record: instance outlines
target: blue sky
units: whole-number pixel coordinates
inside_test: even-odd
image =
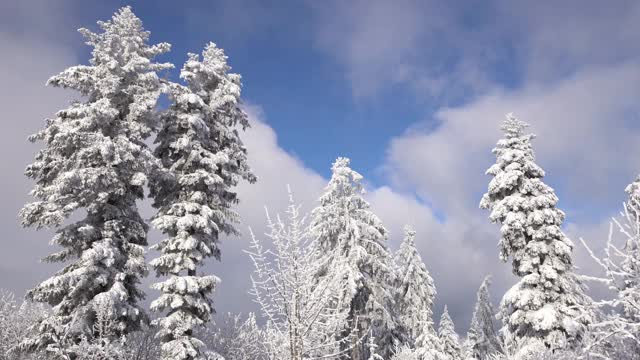
[[[183,8],[170,1],[117,1],[76,9],[78,15],[73,26],[67,26],[68,37],[73,37],[74,27],[87,26],[94,28],[95,19],[105,19],[120,6],[131,5],[138,16],[142,18],[146,28],[152,31],[152,40],[172,43],[172,52],[163,58],[176,64],[178,68],[171,75],[175,78],[187,52],[198,52],[208,41],[214,41],[226,51],[234,70],[243,76],[244,89],[243,96],[247,102],[260,105],[268,116],[268,123],[277,131],[282,147],[302,158],[307,165],[328,177],[331,161],[341,154],[348,154],[359,163],[368,179],[373,182],[383,182],[375,167],[384,159],[385,145],[390,137],[401,135],[404,130],[434,109],[429,99],[418,100],[408,89],[392,84],[373,97],[353,99],[351,86],[341,65],[318,46],[315,32],[318,15],[314,11],[314,5],[303,1],[236,1],[190,1]],[[78,48],[80,56],[87,56],[85,48]],[[375,99],[383,96],[386,101],[380,102]]]
[[[0,98],[5,128],[0,134],[0,151],[14,155],[0,163],[3,180],[0,226],[5,230],[2,246],[13,251],[0,252],[0,286],[23,292],[57,266],[37,264],[37,259],[48,252],[49,233],[19,229],[16,213],[27,200],[31,183],[21,174],[39,146],[27,143],[26,136],[42,127],[43,119],[64,106],[73,94],[43,87],[47,78],[72,65],[88,61],[88,49],[75,29],[82,27],[96,28],[96,20],[107,20],[120,6],[131,5],[151,34],[152,42],[168,41],[174,48],[164,59],[180,68],[188,52],[199,52],[209,40],[224,48],[234,71],[243,75],[243,96],[254,127],[244,135],[252,163],[260,179],[256,185],[239,187],[242,230],[251,225],[259,234],[264,225],[263,205],[277,212],[286,203],[285,184],[291,184],[299,200],[311,209],[328,178],[330,165],[337,156],[350,156],[354,168],[366,176],[369,200],[390,231],[390,246],[397,246],[405,223],[413,224],[418,232],[417,244],[438,285],[438,310],[447,302],[459,329],[466,329],[477,287],[485,274],[493,273],[495,303],[513,282],[508,265],[499,262],[497,255],[498,228],[486,222],[487,213],[476,208],[489,180],[483,173],[494,161],[491,150],[500,135],[497,125],[511,111],[532,125],[531,130],[539,135],[534,144],[539,164],[547,171],[546,181],[558,191],[561,208],[567,212],[566,231],[576,243],[582,235],[598,249],[606,235],[608,219],[616,214],[625,198],[624,188],[640,171],[640,2],[623,0],[604,2],[595,0],[539,1],[478,0],[464,1],[413,0],[291,1],[226,0],[177,2],[167,1],[80,1],[10,0],[0,3]],[[248,244],[245,237],[225,240],[222,263],[208,267],[224,280],[217,299],[219,312],[255,309],[246,295],[250,265],[242,251]],[[576,263],[584,273],[596,270],[578,244],[575,251]],[[157,241],[159,234],[151,233],[150,243]],[[147,204],[142,204],[146,215],[152,214]]]

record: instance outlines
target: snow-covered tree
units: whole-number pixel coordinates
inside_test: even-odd
[[[33,141],[42,140],[46,145],[27,168],[26,175],[37,182],[31,193],[37,200],[26,205],[20,213],[23,226],[39,228],[46,227],[57,229],[51,243],[62,247],[60,251],[46,257],[44,261],[65,263],[64,268],[29,292],[27,298],[52,305],[53,316],[39,323],[37,335],[25,339],[21,346],[24,351],[45,348],[57,338],[67,339],[69,344],[77,343],[83,337],[91,342],[96,333],[94,328],[98,303],[109,301],[116,326],[114,337],[136,330],[145,322],[145,314],[137,302],[144,295],[137,285],[146,272],[143,254],[147,239],[147,226],[138,212],[136,201],[143,197],[146,180],[158,163],[145,142],[156,124],[156,103],[164,88],[156,72],[171,68],[170,64],[155,63],[153,58],[170,50],[170,44],[148,45],[149,34],[128,6],[119,10],[110,21],[99,22],[102,32],[94,33],[86,29],[79,30],[93,50],[89,65],[74,66],[49,79],[48,85],[76,90],[82,97],[48,120],[44,129],[29,138]],[[61,325],[54,330],[53,322]],[[76,215],[66,224],[72,214]]]
[[[200,337],[207,343],[207,347],[213,350],[222,356],[224,360],[273,360],[270,356],[269,350],[266,345],[268,338],[266,332],[259,328],[257,324],[255,315],[251,312],[245,320],[238,315],[225,314],[221,320],[207,327],[200,332]]]
[[[310,280],[317,271],[316,260],[318,254],[314,253],[313,239],[309,236],[309,230],[305,216],[300,215],[300,205],[296,205],[289,189],[289,202],[284,219],[279,215],[273,220],[267,211],[268,232],[265,234],[273,248],[268,248],[252,233],[251,249],[247,251],[255,267],[255,272],[252,276],[252,293],[273,335],[267,341],[270,352],[277,355],[277,359],[297,360],[328,357],[332,354],[337,355],[340,351],[339,344],[336,339],[341,334],[348,312],[346,308],[336,306],[333,295],[344,291],[345,284],[330,281],[329,286],[339,286],[339,288],[328,287],[316,288]]]
[[[434,329],[433,323],[431,319],[423,324],[424,329],[418,336],[415,342],[415,355],[418,360],[448,360],[443,352],[443,345],[438,335]]]
[[[501,348],[500,342],[494,324],[495,313],[491,303],[489,291],[490,281],[490,277],[486,276],[479,289],[470,327],[464,344],[465,360],[485,360],[489,358],[489,355],[499,353]]]
[[[124,335],[120,337],[117,336],[118,326],[115,320],[116,316],[111,313],[113,310],[112,300],[108,298],[101,298],[96,305],[97,309],[93,329],[94,334],[92,339],[82,336],[80,342],[72,345],[72,351],[76,355],[75,359],[80,360],[92,360],[96,359],[115,360],[129,360],[133,355],[126,346],[126,338]],[[64,355],[66,350],[61,346],[57,348],[50,346],[48,351],[54,349],[60,352],[53,352],[53,355],[59,355],[61,359],[67,359]]]
[[[612,245],[611,238],[609,242],[609,257],[606,262],[609,266],[610,274],[619,278],[618,281],[610,284],[618,284],[614,287],[618,290],[619,297],[624,309],[624,314],[627,319],[636,323],[640,323],[640,176],[625,189],[629,197],[622,215],[622,222],[615,221],[618,229],[626,238],[624,246],[620,251]],[[619,265],[616,266],[616,260],[612,258],[617,256]]]
[[[462,355],[459,337],[455,330],[453,322],[448,312],[446,304],[440,320],[438,331],[438,337],[440,341],[441,351],[443,360],[462,360]]]
[[[17,346],[23,339],[32,335],[37,328],[34,326],[49,316],[49,312],[44,305],[23,301],[19,304],[15,299],[14,294],[6,290],[0,289],[0,360],[17,360],[21,359],[19,354],[15,352]],[[44,360],[51,357],[43,351],[36,354],[30,354],[29,360]]]
[[[391,360],[420,360],[415,350],[410,347],[406,345],[401,345],[403,346],[397,346],[394,350],[393,357],[392,355]]]
[[[369,353],[367,360],[384,360],[384,358],[378,354],[377,350],[379,346],[376,343],[374,334],[370,334],[367,344]]]
[[[231,73],[223,51],[210,42],[203,51],[202,58],[192,53],[179,74],[187,85],[172,84],[170,94],[172,104],[163,116],[162,127],[158,134],[155,155],[161,160],[164,170],[150,182],[151,189],[158,211],[152,223],[168,237],[152,247],[162,254],[150,262],[158,276],[169,276],[166,280],[152,285],[162,293],[151,305],[153,311],[167,313],[154,322],[159,326],[158,336],[162,341],[162,359],[182,360],[201,359],[203,342],[194,336],[194,329],[208,322],[213,311],[211,295],[220,279],[212,275],[198,274],[197,270],[208,257],[220,258],[219,235],[236,234],[234,223],[238,221],[238,214],[231,208],[239,199],[232,188],[242,179],[254,182],[255,178],[248,166],[246,150],[239,137],[238,128],[244,129],[249,126],[247,116],[240,108],[241,76]]]
[[[616,295],[610,299],[606,298],[593,304],[599,316],[590,326],[589,337],[585,340],[584,353],[592,355],[597,354],[614,358],[623,351],[640,354],[640,202],[636,181],[627,187],[629,198],[625,204],[619,219],[614,218],[610,224],[609,236],[606,244],[604,258],[597,257],[582,238],[581,241],[591,256],[604,272],[604,277],[584,277],[604,284]],[[618,245],[619,239],[614,234],[614,228],[622,238],[622,244]]]
[[[553,190],[542,181],[545,173],[535,162],[531,141],[535,135],[523,133],[527,124],[508,114],[502,126],[505,136],[493,151],[498,161],[486,171],[493,177],[479,207],[491,210],[490,221],[501,224],[500,257],[504,262],[512,258],[513,273],[521,279],[504,295],[500,308],[500,315],[504,325],[503,330],[508,333],[506,338],[540,340],[549,348],[554,349],[576,345],[590,316],[585,306],[589,301],[574,273],[571,255],[573,244],[561,229],[565,214],[556,207],[558,199]]]
[[[415,238],[416,232],[408,226],[404,226],[405,238],[395,256],[395,270],[396,274],[395,291],[395,313],[401,330],[407,337],[406,342],[412,346],[419,334],[425,331],[436,332],[433,328],[433,304],[436,293],[435,285],[415,245]]]
[[[318,269],[313,281],[316,287],[343,288],[344,290],[335,295],[336,307],[347,309],[348,317],[344,325],[345,333],[341,338],[344,342],[341,348],[350,350],[347,358],[356,359],[366,358],[368,351],[363,340],[367,337],[371,328],[378,341],[380,355],[390,359],[393,348],[388,336],[395,326],[389,307],[392,300],[388,284],[392,271],[392,262],[386,244],[387,232],[379,218],[370,210],[370,206],[363,197],[362,175],[351,169],[349,159],[340,157],[332,165],[332,177],[320,199],[320,205],[312,211],[311,231],[316,240]],[[348,285],[345,287],[331,285],[332,281]]]

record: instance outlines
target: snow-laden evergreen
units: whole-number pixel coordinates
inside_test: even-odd
[[[234,227],[239,217],[232,207],[239,201],[233,187],[242,179],[254,182],[255,178],[247,163],[247,152],[240,139],[238,130],[249,126],[247,116],[240,108],[241,83],[239,75],[231,73],[223,50],[209,42],[202,54],[202,59],[196,54],[190,54],[180,73],[187,86],[171,84],[171,107],[164,113],[162,127],[157,136],[155,154],[161,161],[164,169],[151,180],[152,195],[158,210],[152,224],[168,237],[152,247],[162,254],[150,262],[158,276],[169,276],[165,280],[152,285],[162,293],[150,306],[153,311],[167,313],[154,321],[159,327],[158,336],[163,343],[162,359],[180,360],[203,359],[203,342],[195,337],[194,330],[208,322],[213,311],[211,296],[219,280],[216,276],[196,272],[208,256],[220,259],[219,236],[238,233]]]
[[[394,353],[391,359],[392,360],[421,360],[418,356],[415,350],[408,346],[404,345],[402,346],[398,346],[394,351]]]
[[[622,281],[617,288],[619,292],[624,310],[624,314],[628,320],[636,323],[640,323],[640,176],[625,189],[628,195],[628,199],[622,217],[622,221],[616,221],[617,226],[620,231],[626,238],[623,250],[617,251],[610,245],[609,257],[619,257],[619,271],[615,272],[616,268],[614,259],[610,258],[608,262],[612,267],[610,270],[614,273],[622,273]],[[640,341],[640,329],[638,329],[638,338]]]
[[[370,206],[363,196],[362,176],[350,168],[350,159],[340,157],[332,165],[332,177],[320,199],[320,205],[312,211],[311,231],[316,240],[319,268],[314,280],[317,287],[341,288],[330,283],[339,282],[347,285],[342,292],[336,294],[337,306],[348,309],[348,317],[344,326],[343,349],[349,349],[346,358],[356,359],[367,358],[368,349],[365,345],[368,334],[372,331],[377,340],[379,355],[389,359],[393,348],[390,334],[395,326],[389,307],[393,300],[389,290],[388,282],[392,275],[392,262],[387,247],[387,232],[379,218],[370,210]]]
[[[425,331],[436,332],[433,328],[433,305],[436,292],[434,283],[415,245],[415,238],[416,232],[410,226],[404,226],[405,237],[394,258],[396,276],[395,291],[395,307],[394,312],[397,317],[398,326],[407,338],[406,343],[413,344],[419,335]]]
[[[590,316],[584,307],[589,301],[574,273],[571,255],[573,244],[561,229],[565,214],[556,207],[558,199],[553,190],[541,180],[546,174],[535,162],[531,141],[535,135],[524,133],[527,124],[509,114],[501,127],[506,137],[500,140],[493,151],[498,161],[486,171],[493,177],[479,207],[491,210],[490,221],[501,224],[500,257],[505,262],[511,256],[514,274],[521,280],[505,294],[501,303],[500,313],[507,339],[541,341],[551,349],[571,347],[579,340],[585,324],[589,322]]]
[[[500,353],[501,347],[497,332],[494,325],[495,313],[491,303],[489,291],[490,282],[490,278],[488,275],[483,281],[477,293],[477,300],[475,305],[471,323],[464,345],[464,356],[465,360],[488,360],[490,355]]]
[[[90,64],[74,66],[49,79],[48,85],[76,90],[82,97],[48,120],[44,129],[29,138],[33,141],[42,141],[46,144],[26,171],[26,175],[36,181],[32,194],[37,200],[24,206],[20,213],[23,225],[36,228],[47,227],[57,229],[51,242],[61,247],[60,251],[46,257],[44,261],[65,263],[64,268],[29,292],[27,298],[53,306],[53,316],[40,324],[36,335],[25,339],[20,348],[32,350],[45,347],[55,341],[74,345],[83,338],[90,342],[97,335],[94,326],[98,304],[109,304],[108,313],[115,325],[114,338],[137,329],[145,320],[145,313],[137,302],[144,295],[138,288],[140,278],[147,273],[143,255],[147,239],[147,226],[138,212],[136,201],[143,197],[146,180],[158,163],[145,143],[157,121],[155,105],[164,88],[157,73],[173,66],[154,62],[153,58],[170,50],[170,44],[148,45],[149,34],[129,7],[119,9],[110,21],[99,22],[102,32],[94,33],[86,29],[78,30],[93,49]],[[68,224],[62,224],[73,215]]]
[[[429,320],[423,324],[424,328],[422,332],[418,336],[415,342],[415,348],[414,352],[417,359],[420,360],[446,360],[443,350],[443,345],[438,335],[434,329],[433,321],[429,317]]]
[[[462,360],[462,355],[460,341],[459,337],[455,330],[454,324],[448,312],[446,304],[439,323],[438,336],[441,348],[442,360]]]
[[[255,271],[252,277],[252,294],[260,307],[261,312],[273,334],[265,341],[269,351],[277,359],[297,360],[327,357],[340,353],[340,344],[336,339],[341,333],[349,310],[335,305],[334,294],[343,292],[345,285],[337,281],[329,284],[340,288],[324,287],[316,288],[310,280],[316,272],[318,254],[314,253],[313,241],[310,237],[306,217],[300,214],[300,206],[295,203],[289,191],[289,205],[284,219],[279,215],[273,220],[267,211],[268,231],[265,235],[269,241],[261,241],[252,233],[251,249],[247,251],[255,267]]]
[[[640,204],[640,175],[624,189],[628,196],[628,199],[626,203],[627,211],[632,212],[631,216],[636,216],[635,210],[636,204]]]

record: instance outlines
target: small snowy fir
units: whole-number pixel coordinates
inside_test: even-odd
[[[448,312],[446,304],[439,323],[438,334],[440,341],[442,356],[442,360],[462,360],[462,355],[459,337],[455,330],[454,324]]]
[[[443,345],[434,328],[433,322],[431,320],[423,324],[424,328],[422,332],[418,336],[415,342],[415,350],[414,352],[417,359],[422,360],[446,360],[445,354],[443,352]]]
[[[521,280],[504,295],[500,308],[500,316],[505,326],[504,331],[511,333],[514,339],[542,340],[550,349],[564,348],[576,344],[591,316],[585,307],[589,301],[574,273],[571,255],[573,244],[561,229],[565,214],[556,207],[558,199],[553,190],[541,180],[546,174],[535,162],[531,141],[535,135],[524,133],[527,124],[508,114],[502,126],[506,138],[499,140],[493,151],[497,159],[496,163],[487,170],[487,174],[493,176],[486,193],[481,200],[480,207],[491,211],[489,218],[494,223],[500,223],[500,258],[505,262],[511,256],[514,274]]]
[[[208,257],[220,258],[219,235],[237,233],[233,225],[239,219],[232,207],[238,200],[232,189],[240,179],[256,181],[247,164],[247,152],[239,137],[238,127],[244,129],[249,125],[246,114],[240,109],[240,75],[230,73],[224,52],[210,42],[202,53],[202,61],[197,54],[190,54],[179,75],[187,85],[171,84],[170,97],[173,103],[163,116],[162,127],[157,136],[156,156],[161,160],[163,167],[153,178],[150,187],[158,211],[152,224],[168,237],[152,247],[162,254],[150,262],[158,276],[169,276],[166,280],[152,285],[162,293],[151,305],[151,310],[167,313],[153,322],[159,326],[158,336],[162,342],[162,359],[171,360],[204,359],[203,342],[195,337],[194,330],[209,321],[213,311],[211,295],[220,279],[212,275],[197,274],[197,270]]]
[[[153,58],[170,50],[170,44],[147,45],[149,34],[129,7],[119,9],[110,21],[99,22],[102,32],[94,33],[86,29],[78,30],[93,49],[90,64],[74,66],[49,79],[48,85],[76,90],[82,97],[47,121],[45,129],[30,137],[32,141],[41,141],[46,145],[37,155],[34,163],[28,166],[25,174],[37,182],[31,193],[37,200],[25,206],[20,213],[23,225],[37,228],[48,227],[57,229],[51,242],[63,249],[47,257],[45,261],[66,263],[64,268],[29,292],[28,299],[52,305],[53,316],[39,324],[37,334],[24,340],[21,348],[27,350],[42,349],[57,341],[63,341],[62,349],[81,340],[92,342],[95,334],[94,327],[99,304],[108,304],[111,308],[107,312],[114,324],[114,331],[109,335],[115,339],[140,327],[146,317],[138,302],[144,295],[137,287],[146,270],[143,254],[147,239],[147,226],[137,210],[136,201],[143,197],[145,180],[158,164],[145,142],[157,123],[156,104],[164,88],[157,73],[173,66],[153,62]],[[67,225],[62,225],[72,214],[79,215]],[[73,350],[69,348],[68,356],[75,357]]]
[[[427,269],[415,245],[415,237],[416,233],[410,226],[404,226],[405,237],[394,259],[396,276],[395,291],[395,313],[398,318],[398,322],[409,343],[413,344],[416,338],[424,331],[435,333],[433,326],[433,305],[436,292],[434,282]]]
[[[489,288],[490,284],[490,278],[488,275],[482,283],[477,294],[477,301],[475,305],[470,328],[467,334],[464,346],[465,360],[483,360],[488,359],[491,355],[501,353],[501,345],[494,324],[495,315],[493,307],[490,300]]]
[[[395,325],[391,316],[390,307],[393,300],[389,291],[388,280],[392,274],[392,261],[387,246],[387,232],[379,218],[370,210],[370,206],[363,197],[362,176],[351,168],[349,159],[340,157],[332,165],[332,177],[320,199],[320,205],[312,211],[311,234],[316,238],[318,269],[313,281],[318,287],[343,288],[330,284],[335,281],[346,283],[344,290],[335,295],[337,305],[349,309],[349,315],[344,327],[349,338],[343,345],[343,349],[349,348],[349,357],[354,359],[365,358],[368,350],[361,340],[368,336],[368,329],[373,326],[381,356],[388,358],[393,350],[391,332]]]

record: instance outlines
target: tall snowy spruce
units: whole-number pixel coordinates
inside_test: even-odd
[[[501,345],[494,324],[495,313],[491,303],[489,291],[490,281],[490,277],[486,276],[479,289],[470,327],[464,344],[465,360],[482,360],[489,359],[492,355],[501,353]]]
[[[505,294],[501,303],[500,315],[504,324],[505,338],[527,351],[542,346],[552,349],[560,349],[578,345],[585,324],[589,323],[590,315],[584,306],[589,301],[574,273],[571,255],[573,244],[561,230],[564,213],[556,207],[558,199],[553,190],[541,180],[546,173],[535,163],[531,141],[535,135],[523,133],[527,124],[508,114],[502,126],[505,136],[493,151],[498,161],[486,171],[494,177],[480,203],[480,208],[491,210],[490,221],[501,224],[500,259],[506,261],[511,257],[514,274],[521,280]]]
[[[220,258],[219,235],[237,233],[233,225],[238,221],[238,214],[231,208],[239,200],[232,188],[242,179],[254,182],[255,178],[247,163],[247,152],[240,139],[238,128],[244,129],[249,126],[247,115],[239,108],[241,87],[240,75],[230,73],[224,52],[210,42],[202,53],[202,61],[197,54],[190,54],[180,74],[186,85],[172,84],[170,94],[172,104],[163,117],[162,127],[158,134],[155,154],[161,161],[165,171],[151,181],[150,187],[158,210],[152,224],[168,237],[152,247],[162,254],[150,262],[158,276],[169,276],[166,280],[152,285],[162,293],[150,306],[153,311],[167,313],[154,322],[159,326],[158,336],[162,342],[162,359],[187,360],[203,358],[203,342],[195,337],[194,330],[208,322],[213,311],[211,296],[219,280],[214,276],[196,272],[207,257]]]
[[[440,342],[442,357],[445,360],[462,360],[462,354],[459,337],[455,330],[454,324],[448,312],[446,304],[440,320],[438,331],[438,335]]]
[[[320,199],[320,205],[312,211],[311,232],[316,239],[319,269],[314,280],[318,288],[343,288],[330,283],[341,282],[348,285],[344,290],[335,295],[337,305],[348,309],[348,315],[342,339],[343,359],[366,359],[368,355],[367,339],[370,334],[375,335],[378,355],[389,359],[394,347],[391,334],[395,326],[390,311],[392,296],[389,292],[389,280],[392,273],[390,256],[386,244],[387,232],[378,217],[370,211],[370,206],[363,198],[362,176],[350,168],[350,159],[340,157],[332,165],[332,177]]]
[[[49,79],[48,85],[76,90],[82,97],[47,121],[44,129],[31,137],[31,141],[43,141],[45,146],[27,168],[26,175],[37,182],[31,193],[37,200],[24,206],[20,213],[23,226],[39,228],[46,227],[57,229],[51,243],[62,247],[60,251],[46,257],[44,261],[65,263],[64,268],[27,293],[28,299],[52,305],[53,316],[39,324],[36,336],[24,340],[20,348],[33,351],[55,345],[71,359],[77,357],[69,347],[82,339],[90,341],[94,338],[97,304],[110,304],[106,312],[117,325],[113,336],[118,337],[138,328],[145,320],[145,314],[137,302],[144,294],[138,289],[139,279],[147,273],[143,255],[147,239],[147,226],[138,212],[135,202],[143,197],[143,185],[157,162],[144,141],[150,134],[157,121],[155,105],[164,88],[156,72],[171,68],[170,64],[154,63],[153,58],[170,50],[170,44],[148,45],[149,34],[129,7],[119,9],[110,21],[99,22],[102,32],[94,33],[86,29],[79,30],[93,50],[90,65],[74,66]],[[72,215],[76,215],[67,225],[62,224]]]
[[[396,282],[394,287],[395,291],[395,311],[400,332],[404,334],[406,343],[413,345],[418,336],[425,331],[429,331],[435,334],[433,326],[433,305],[436,292],[434,282],[427,269],[415,245],[415,238],[416,232],[408,226],[404,227],[405,237],[399,249],[395,255],[395,262]]]

